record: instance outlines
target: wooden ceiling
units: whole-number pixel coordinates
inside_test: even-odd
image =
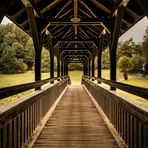
[[[94,55],[94,50],[98,49],[100,35],[103,33],[104,35],[103,48],[109,47],[110,37],[113,31],[116,17],[116,12],[119,6],[122,2],[122,0],[21,0],[10,0],[12,1],[6,0],[1,3],[1,19],[4,14],[12,21],[25,31],[27,33],[31,35],[31,29],[28,18],[27,12],[25,6],[28,2],[33,7],[39,31],[42,35],[43,43],[44,47],[48,47],[48,43],[45,31],[48,30],[52,37],[52,44],[54,49],[57,53],[61,54],[63,58],[69,62],[73,62],[77,61],[79,62],[83,62],[90,58],[93,53]],[[120,31],[120,36],[124,33],[141,19],[148,13],[148,2],[145,0],[123,0],[127,2],[123,16],[122,23]]]

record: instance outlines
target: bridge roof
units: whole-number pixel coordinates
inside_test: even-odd
[[[109,44],[110,33],[112,33],[114,28],[114,24],[117,16],[116,13],[119,6],[122,2],[122,0],[21,0],[11,0],[11,3],[9,0],[5,0],[5,2],[1,2],[1,11],[4,12],[0,15],[5,15],[12,21],[25,31],[27,33],[31,36],[31,29],[27,13],[25,6],[29,4],[33,7],[36,19],[39,27],[38,28],[42,35],[43,41],[43,45],[48,48],[48,42],[46,34],[46,31],[51,34],[52,40],[52,44],[55,50],[58,51],[64,55],[72,55],[66,57],[70,59],[75,58],[84,61],[89,57],[89,55],[93,54],[93,49],[98,47],[98,41],[102,33],[104,34],[103,48],[105,49]],[[146,15],[146,11],[144,11],[144,7],[140,0],[124,0],[124,4],[126,5],[124,13],[122,20],[122,23],[119,36],[123,34],[130,28]],[[147,6],[148,2],[143,0]],[[86,56],[80,56],[84,54]]]

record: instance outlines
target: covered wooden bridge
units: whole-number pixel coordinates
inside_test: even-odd
[[[118,38],[141,19],[145,16],[148,16],[148,0],[10,0],[0,0],[0,21],[6,16],[23,30],[30,35],[33,39],[35,50],[35,82],[0,89],[0,99],[34,88],[37,91],[22,98],[11,102],[0,107],[0,148],[40,147],[79,148],[83,147],[88,148],[98,147],[103,148],[115,148],[119,147],[140,148],[148,148],[148,110],[147,106],[122,95],[116,92],[116,88],[123,90],[148,99],[148,89],[128,85],[116,82],[116,51],[118,42]],[[84,68],[84,74],[82,78],[82,85],[70,85],[70,79],[68,75],[68,63],[82,63]],[[41,52],[43,46],[49,50],[50,54],[50,78],[45,80],[41,80]],[[110,80],[101,79],[101,52],[109,46],[110,56]],[[57,56],[57,78],[54,77],[54,57]],[[94,75],[94,60],[96,56],[98,60],[97,65],[97,76]],[[101,83],[111,86],[107,87]],[[46,87],[42,86],[47,83]]]

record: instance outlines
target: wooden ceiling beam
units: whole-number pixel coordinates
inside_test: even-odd
[[[69,0],[64,6],[57,14],[55,17],[56,18],[58,18],[64,9],[66,9],[72,1],[73,0]]]
[[[94,13],[87,5],[84,1],[80,0],[80,3],[91,13],[94,18],[97,18],[97,15],[95,14]]]
[[[50,24],[54,23],[56,24],[59,23],[64,23],[65,22],[69,24],[70,23],[76,23],[78,22],[73,22],[68,18],[47,18],[45,19],[41,19],[42,22],[47,23],[52,23]],[[80,18],[80,21],[77,23],[98,23],[107,21],[109,24],[109,19],[102,18],[96,17],[98,18]]]
[[[122,1],[123,0],[118,0],[114,1],[114,5],[113,3],[114,6],[110,13],[108,17],[111,18],[115,13]]]
[[[72,31],[72,27],[70,27],[70,28],[65,34],[62,38],[63,40],[67,35],[68,34]]]
[[[112,13],[111,12],[110,10],[100,3],[98,1],[94,0],[88,0],[92,3],[104,12],[108,14]]]
[[[48,5],[39,12],[42,14],[43,14],[50,10],[51,9],[60,2],[63,0],[55,0],[50,4]]]
[[[74,19],[77,19],[78,17],[78,0],[73,0],[73,5],[74,9],[73,7],[74,13]],[[76,23],[74,26],[75,37],[76,36],[77,38],[78,27]]]

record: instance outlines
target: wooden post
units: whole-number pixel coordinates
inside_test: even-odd
[[[91,60],[89,60],[88,64],[88,68],[89,72],[88,70],[88,76],[91,76]]]
[[[85,75],[88,75],[88,62],[86,62],[85,64],[84,62],[85,70]]]
[[[84,62],[83,65],[83,75],[86,75],[85,64]]]
[[[26,8],[28,16],[31,29],[32,36],[35,50],[35,81],[37,81],[41,80],[41,48],[42,50],[41,40],[39,28],[37,25],[38,25],[36,21],[35,15],[34,14],[34,10],[31,5],[27,3]],[[36,88],[36,90],[40,89],[40,87],[38,88]]]
[[[121,26],[122,24],[122,20],[124,12],[125,7],[123,6],[125,5],[121,4],[118,9],[117,14],[117,15],[114,27],[113,35],[110,48],[110,80],[116,81],[116,53],[118,42],[120,31]],[[112,87],[109,88],[112,90],[116,90],[116,88]]]
[[[64,68],[64,64],[62,60],[61,61],[61,76],[64,76],[64,70],[63,72]]]
[[[57,58],[57,77],[60,77],[60,60],[58,55]],[[58,78],[57,80],[59,81],[61,79]]]
[[[87,75],[87,64],[89,63],[83,63],[83,75]]]
[[[97,71],[98,69],[97,77],[100,78],[102,77],[102,52],[103,38],[105,36],[101,35],[100,37],[98,50],[97,57]],[[98,83],[102,83],[100,82],[98,81]]]
[[[95,61],[95,56],[93,54],[92,61],[92,77],[94,77],[95,68],[95,64],[94,59]],[[94,81],[94,78],[92,78],[92,81]]]
[[[64,61],[64,76],[67,75],[67,69],[68,71],[67,65],[66,61],[65,63]]]

